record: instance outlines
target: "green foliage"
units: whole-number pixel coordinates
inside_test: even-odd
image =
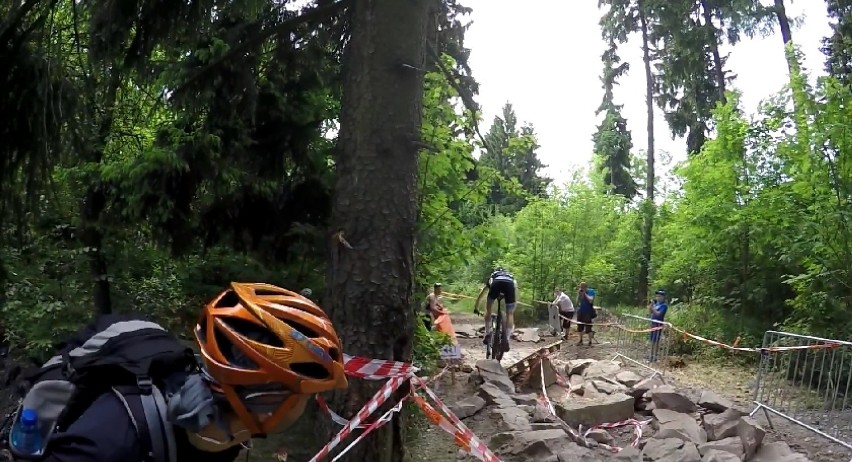
[[[501,213],[510,215],[515,213],[527,204],[529,197],[543,196],[551,180],[540,176],[538,171],[545,166],[539,161],[536,152],[538,145],[532,124],[525,124],[519,127],[517,117],[511,104],[507,103],[503,108],[502,117],[495,117],[490,129],[484,136],[484,151],[480,159],[480,165],[493,169],[493,172],[483,171],[479,175],[490,175],[491,189],[488,198],[488,203]]]
[[[603,182],[607,190],[631,200],[638,194],[637,185],[631,173],[631,150],[633,146],[631,133],[627,128],[627,122],[621,114],[621,105],[615,105],[613,91],[619,77],[626,73],[629,67],[627,63],[623,63],[617,53],[617,43],[611,39],[609,46],[602,56],[604,67],[602,79],[604,94],[603,101],[596,114],[604,114],[603,120],[593,136],[596,169],[603,175]]]
[[[826,56],[826,71],[841,82],[849,84],[852,77],[852,44],[849,39],[852,35],[852,3],[848,0],[826,0],[827,8],[832,34],[823,40],[823,52]]]
[[[421,321],[417,320],[415,327],[415,332],[414,349],[412,361],[417,367],[421,368],[423,374],[429,375],[435,372],[436,365],[440,358],[440,350],[443,346],[452,344],[450,337],[443,333],[435,331],[429,331]]]

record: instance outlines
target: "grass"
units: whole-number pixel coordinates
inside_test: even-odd
[[[463,298],[451,298],[450,296],[444,295],[443,298],[446,308],[455,313],[468,313],[473,314],[474,312],[475,299]]]

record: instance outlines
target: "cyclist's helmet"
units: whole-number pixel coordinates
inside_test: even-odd
[[[255,435],[265,435],[291,423],[303,413],[305,401],[313,394],[347,387],[341,343],[326,313],[311,301],[297,293],[268,284],[258,283],[231,283],[230,287],[206,305],[195,331],[206,372],[212,380],[212,387],[224,395],[242,423]]]

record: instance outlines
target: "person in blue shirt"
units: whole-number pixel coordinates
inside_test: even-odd
[[[592,327],[593,318],[596,316],[594,306],[595,291],[587,286],[587,282],[581,282],[579,286],[577,298],[578,300],[578,307],[576,318],[576,322],[578,326],[579,339],[578,346],[582,345],[583,341],[583,334],[587,333],[589,337],[588,344],[591,347],[594,334]]]
[[[661,327],[665,317],[668,307],[666,301],[666,293],[664,289],[660,289],[655,292],[655,300],[649,304],[649,313],[651,317],[651,328]],[[650,362],[656,362],[658,358],[659,343],[663,329],[651,331],[649,335],[651,347],[651,353],[649,359]]]

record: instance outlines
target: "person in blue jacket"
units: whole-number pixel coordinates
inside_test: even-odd
[[[666,301],[666,290],[660,289],[655,292],[655,298],[653,302],[649,303],[649,314],[651,318],[651,328],[658,328],[662,327],[668,307]],[[655,362],[658,360],[659,344],[663,328],[650,332],[649,336],[651,348],[651,353],[649,357],[649,362]]]
[[[594,337],[594,333],[592,329],[593,320],[596,316],[594,308],[595,293],[594,289],[588,287],[586,282],[581,282],[578,289],[577,302],[578,307],[576,321],[578,328],[579,337],[578,346],[583,344],[583,334],[588,333],[588,345],[591,346]]]

